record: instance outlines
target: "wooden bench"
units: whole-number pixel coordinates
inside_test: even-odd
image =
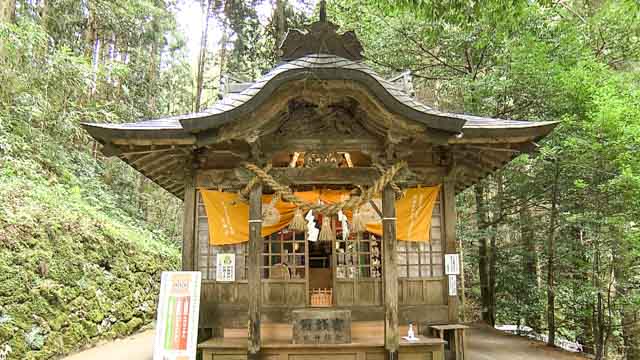
[[[470,327],[460,324],[447,324],[443,325],[429,325],[432,335],[448,342],[450,354],[446,359],[464,360],[466,347],[465,342],[465,329]]]

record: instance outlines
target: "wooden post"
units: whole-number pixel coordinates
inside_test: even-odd
[[[248,297],[249,301],[248,310],[248,360],[258,359],[261,345],[261,336],[260,331],[261,319],[260,310],[262,297],[261,274],[261,255],[263,244],[263,239],[261,235],[262,217],[262,184],[258,183],[251,189],[249,203],[249,239],[247,263],[248,269],[247,275],[248,285]]]
[[[458,248],[460,259],[460,311],[462,318],[462,322],[465,323],[467,322],[466,317],[466,289],[464,271],[464,251],[462,239],[458,239]]]
[[[394,360],[398,359],[399,340],[398,321],[398,286],[397,265],[396,232],[396,222],[395,193],[389,184],[383,190],[382,204],[383,210],[383,264],[384,286],[385,326],[385,348],[388,360]]]
[[[182,255],[182,271],[191,271],[195,270],[194,263],[195,256],[194,252],[195,240],[195,225],[197,205],[196,202],[197,197],[195,183],[195,171],[191,167],[191,163],[189,163],[189,167],[185,170],[184,182],[185,186],[184,190],[183,209],[183,232]]]
[[[456,229],[456,215],[455,192],[455,179],[452,175],[445,178],[443,186],[443,190],[445,233],[445,252],[448,254],[457,254]],[[448,296],[448,276],[447,278],[445,288],[447,292],[448,314],[448,319],[450,323],[456,323],[459,321],[458,310],[458,296]]]

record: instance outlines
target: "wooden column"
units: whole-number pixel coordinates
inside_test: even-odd
[[[260,332],[261,318],[260,312],[262,296],[261,275],[261,255],[263,244],[263,239],[261,235],[262,217],[262,184],[257,184],[251,189],[249,203],[249,238],[247,264],[248,270],[247,274],[248,286],[248,316],[249,320],[248,327],[248,360],[258,359],[261,345],[261,336]]]
[[[388,360],[394,360],[398,358],[399,341],[398,320],[398,288],[396,234],[396,221],[395,194],[391,186],[387,185],[383,191],[382,203],[383,211],[383,264],[384,286],[385,326],[385,348]]]
[[[445,240],[444,244],[445,248],[445,253],[450,254],[457,254],[456,227],[456,214],[455,191],[455,176],[449,176],[444,179],[442,199],[443,200]],[[448,296],[448,276],[447,278],[445,289],[448,301],[448,318],[450,323],[456,323],[459,321],[458,310],[458,296]]]
[[[195,171],[191,167],[191,163],[185,171],[184,182],[185,186],[184,190],[183,207],[183,231],[182,254],[182,271],[191,271],[195,270],[194,262],[195,256],[194,250],[195,248],[195,227],[197,206],[196,201],[197,197],[195,183]]]

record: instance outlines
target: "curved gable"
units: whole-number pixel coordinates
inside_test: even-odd
[[[430,128],[452,133],[458,133],[462,130],[465,120],[433,109],[415,100],[394,85],[378,76],[371,68],[359,61],[353,61],[333,55],[321,54],[313,54],[280,65],[240,93],[231,94],[210,108],[197,116],[181,119],[180,123],[185,130],[192,131],[201,131],[218,127],[243,118],[255,111],[270,98],[273,93],[280,88],[285,87],[288,82],[299,80],[346,80],[360,83],[369,90],[382,105],[390,112],[425,125]]]

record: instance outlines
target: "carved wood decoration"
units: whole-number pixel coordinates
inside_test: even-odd
[[[371,137],[370,133],[364,127],[355,115],[357,108],[357,103],[352,100],[347,100],[337,103],[333,103],[325,107],[319,106],[313,103],[298,99],[294,99],[289,102],[288,113],[286,120],[274,134],[278,136],[294,135],[299,137],[310,138],[338,138]]]
[[[287,150],[294,151],[300,150],[290,145],[302,136],[305,140],[304,146],[311,146],[315,143],[336,140],[331,135],[339,135],[346,145],[353,143],[365,146],[373,140],[381,145],[385,142],[397,144],[403,141],[417,139],[425,144],[433,140],[433,134],[425,125],[402,117],[388,111],[366,87],[356,81],[326,81],[307,79],[291,81],[286,86],[275,91],[270,98],[255,111],[248,115],[245,121],[230,123],[220,127],[212,144],[241,139],[251,142],[259,137],[263,137],[263,149],[268,152],[268,147],[275,147],[284,140],[289,141]],[[330,150],[336,151],[349,151],[338,146]],[[281,138],[286,133],[294,138]],[[264,138],[267,135],[272,135],[272,139]]]
[[[330,22],[319,21],[312,24],[307,31],[293,29],[288,32],[285,39],[280,47],[281,55],[281,59],[285,61],[290,61],[311,54],[330,54],[339,56],[351,60],[358,61],[363,59],[362,53],[363,49],[357,37],[353,31],[348,31],[342,34],[338,34],[338,26]]]
[[[325,167],[333,167],[331,168],[343,167],[342,165],[344,158],[342,155],[336,152],[307,152],[302,154],[302,166],[306,168]]]

